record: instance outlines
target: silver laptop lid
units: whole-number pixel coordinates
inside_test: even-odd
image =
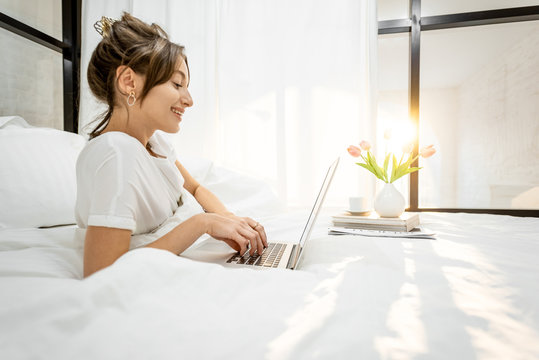
[[[334,175],[337,167],[339,163],[340,158],[338,157],[332,164],[329,168],[321,188],[318,194],[314,205],[312,209],[304,229],[298,245],[296,248],[295,258],[292,264],[291,268],[295,268],[299,261],[303,252],[303,248],[306,242],[309,238],[317,218]]]

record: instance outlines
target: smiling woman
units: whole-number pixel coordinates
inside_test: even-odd
[[[264,227],[251,218],[240,218],[231,213],[215,195],[199,184],[176,158],[174,148],[160,132],[171,133],[177,132],[185,110],[194,104],[189,91],[189,69],[183,46],[170,42],[164,30],[156,24],[149,25],[125,12],[120,21],[104,17],[93,26],[103,38],[92,54],[88,68],[88,82],[91,90],[97,99],[107,104],[108,108],[97,127],[90,133],[90,140],[80,154],[77,163],[77,186],[76,219],[79,227],[85,229],[84,252],[84,275],[87,276],[113,263],[131,247],[131,235],[144,234],[156,229],[181,208],[185,220],[169,232],[146,246],[165,249],[179,255],[205,232],[244,254],[250,246],[252,255],[257,251],[260,255],[267,244]]]

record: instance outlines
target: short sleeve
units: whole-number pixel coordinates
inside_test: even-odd
[[[134,232],[136,227],[135,211],[136,199],[136,193],[134,188],[133,169],[129,159],[124,159],[121,152],[110,149],[104,162],[98,167],[93,175],[93,185],[89,195],[90,202],[88,216],[88,225],[127,229]]]

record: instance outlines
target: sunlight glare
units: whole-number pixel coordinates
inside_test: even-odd
[[[402,150],[404,146],[417,140],[415,134],[416,130],[414,124],[409,121],[401,121],[387,124],[390,126],[386,126],[386,129],[391,129],[392,136],[388,141],[388,151],[398,155],[402,155]]]

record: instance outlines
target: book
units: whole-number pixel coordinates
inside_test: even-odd
[[[419,226],[408,232],[376,230],[354,229],[338,227],[328,227],[328,235],[357,235],[369,237],[381,237],[402,238],[435,239],[435,233],[433,233]]]
[[[375,230],[394,231],[409,232],[420,224],[420,218],[418,213],[406,212],[399,217],[391,218],[385,218],[378,216],[375,212],[367,216],[353,215],[349,212],[346,212],[341,214],[332,216],[334,226],[337,227],[352,229]]]

